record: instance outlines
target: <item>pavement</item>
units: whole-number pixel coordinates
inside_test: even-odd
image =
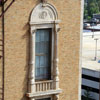
[[[91,32],[83,32],[83,44],[82,48],[83,46],[82,51],[82,67],[85,68],[92,70],[100,71],[100,63],[98,63],[100,60],[100,32],[93,32],[95,33]],[[97,42],[97,55],[96,58],[97,58],[95,61],[95,52],[96,44],[96,40],[93,39],[98,39]]]

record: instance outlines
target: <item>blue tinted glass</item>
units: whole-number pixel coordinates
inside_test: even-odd
[[[45,65],[45,56],[40,56],[40,67],[44,67]]]
[[[40,35],[39,37],[40,32],[38,30],[36,33],[36,42],[40,42]]]
[[[36,72],[35,73],[36,79],[48,79],[49,78],[47,74],[51,72],[47,72],[51,70],[47,70],[50,68],[50,63],[49,65],[50,59],[50,48],[51,50],[50,45],[50,30],[48,29],[49,30],[45,29],[44,29],[42,30],[37,30],[36,35],[36,39],[35,43],[36,41],[35,46],[36,44],[35,49],[36,56],[35,59],[35,68]]]
[[[36,58],[35,63],[36,68],[39,68],[40,66],[40,57],[38,56],[36,56],[35,60]]]

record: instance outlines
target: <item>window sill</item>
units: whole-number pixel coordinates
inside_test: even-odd
[[[62,90],[60,89],[56,90],[51,90],[40,92],[31,93],[27,93],[26,96],[30,98],[34,97],[43,96],[49,95],[58,94],[62,93]]]

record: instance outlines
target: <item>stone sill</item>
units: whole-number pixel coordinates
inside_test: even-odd
[[[62,90],[60,89],[56,90],[51,90],[38,92],[32,93],[27,93],[26,96],[30,98],[34,97],[43,96],[49,95],[58,94],[62,93]]]

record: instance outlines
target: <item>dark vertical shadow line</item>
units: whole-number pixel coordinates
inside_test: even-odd
[[[7,9],[6,7],[5,9],[0,16],[1,18],[4,14],[9,8],[13,3],[15,0],[11,1],[12,2],[8,5]],[[6,2],[3,0],[3,3],[2,8],[4,5],[7,1]]]
[[[2,51],[3,60],[2,61],[2,100],[4,100],[4,89],[5,87],[4,86],[5,74],[4,75],[5,71],[5,67],[4,69],[5,65],[5,61],[4,48],[4,39],[5,41],[4,34],[4,29],[5,31],[4,22],[4,14],[2,16],[2,41],[3,39],[2,44],[3,44]],[[2,13],[4,13],[4,4],[2,6]],[[4,2],[4,0],[2,1]]]

